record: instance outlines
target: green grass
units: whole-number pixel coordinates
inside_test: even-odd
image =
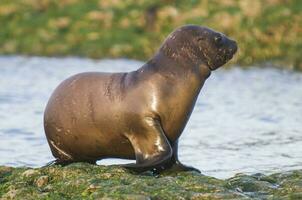
[[[172,1],[122,0],[103,1],[99,0],[86,1],[82,0],[1,0],[0,5],[0,54],[16,54],[54,56],[62,56],[71,55],[98,58],[111,58],[122,57],[145,60],[152,56],[166,36],[177,27],[186,24],[195,24],[207,26],[222,32],[235,39],[238,43],[240,48],[238,54],[233,62],[242,65],[251,65],[266,62],[271,62],[284,67],[302,70],[302,60],[301,56],[302,50],[302,3],[298,0],[290,0],[286,1],[278,0],[257,0],[253,1],[223,0],[202,1],[198,0],[183,1],[177,0]]]

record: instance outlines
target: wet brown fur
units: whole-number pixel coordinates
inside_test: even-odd
[[[68,163],[82,161],[93,163],[97,160],[110,157],[132,159],[136,159],[136,163],[124,166],[137,171],[143,171],[151,169],[164,169],[173,167],[182,170],[197,170],[180,163],[177,156],[178,140],[188,120],[193,109],[198,95],[205,81],[209,76],[211,72],[227,62],[237,50],[237,44],[220,33],[204,27],[189,25],[176,29],[165,41],[157,53],[147,63],[137,70],[127,73],[111,73],[91,72],[78,74],[69,78],[61,83],[52,95],[45,110],[44,121],[45,133],[52,152],[58,163]]]

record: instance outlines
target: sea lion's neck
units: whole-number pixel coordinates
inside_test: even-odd
[[[195,78],[203,82],[210,76],[211,72],[211,71],[207,65],[200,61],[195,61],[187,58],[177,57],[172,57],[168,56],[161,52],[159,52],[143,66],[138,70],[141,71],[145,71],[149,73],[155,73],[160,74],[170,79],[176,78],[177,80],[190,78]]]
[[[197,66],[193,67],[193,63],[188,62],[184,63],[165,57],[162,55],[158,54],[137,71],[140,75],[140,81],[148,82],[151,87],[148,89],[150,94],[158,97],[157,99],[163,107],[153,110],[156,112],[160,111],[159,116],[161,116],[162,124],[170,141],[175,141],[181,134],[190,116],[199,93],[206,79],[209,75],[208,69],[202,66],[200,67]],[[175,110],[173,116],[169,114],[171,110]]]

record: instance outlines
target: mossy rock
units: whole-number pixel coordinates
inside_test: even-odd
[[[136,174],[117,166],[104,166],[92,165],[84,163],[75,163],[65,167],[57,166],[53,166],[33,169],[31,168],[25,168],[0,167],[0,198],[5,199],[135,199],[139,200],[156,199],[255,199],[299,199],[302,194],[302,170],[275,174],[267,176],[262,174],[249,175],[239,174],[227,180],[222,180],[202,175],[195,172],[166,172],[158,176],[153,176],[152,173]]]

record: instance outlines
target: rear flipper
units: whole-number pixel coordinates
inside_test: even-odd
[[[170,161],[167,165],[166,168],[172,171],[194,171],[200,173],[201,173],[201,171],[193,167],[185,165],[180,162],[178,158],[178,140],[177,140],[171,145],[173,149],[173,155]]]
[[[65,160],[61,160],[57,159],[49,162],[45,165],[42,167],[56,166],[54,165],[66,166],[72,163],[81,162],[85,162],[91,164],[96,164],[96,161],[92,160],[90,161],[79,161]]]
[[[70,161],[65,161],[57,159],[49,162],[45,165],[42,167],[48,167],[58,165],[65,166],[74,162]]]
[[[178,161],[177,161],[173,164],[168,168],[166,168],[172,171],[194,171],[200,173],[201,173],[201,171],[193,167],[185,165]]]

